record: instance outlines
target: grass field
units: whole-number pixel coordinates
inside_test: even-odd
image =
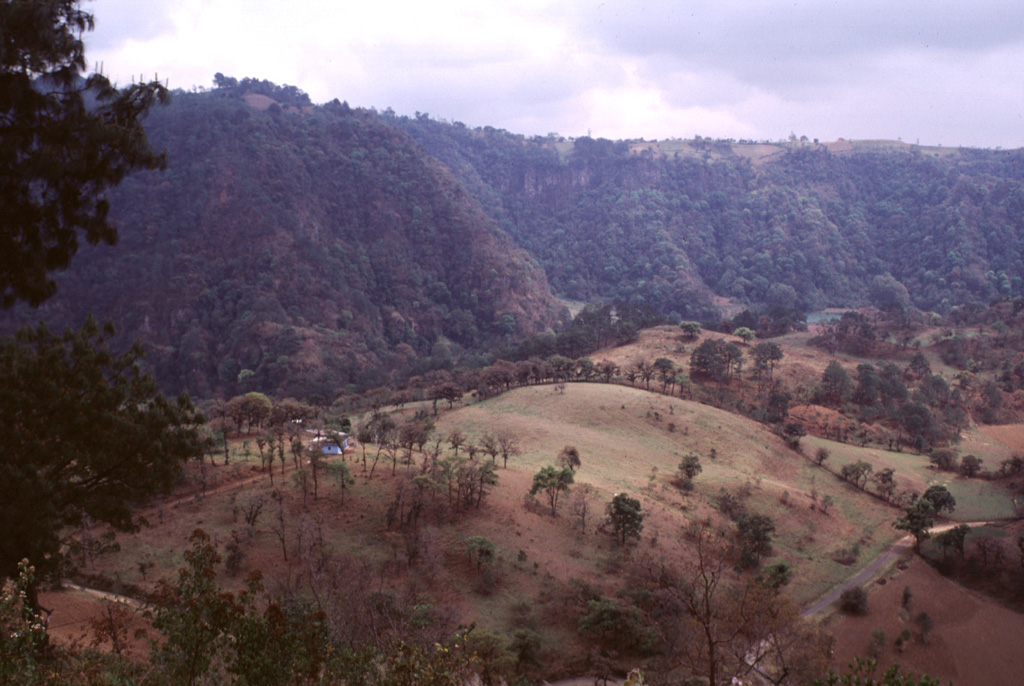
[[[803,440],[810,456],[819,448],[825,447],[831,455],[826,464],[832,471],[839,472],[843,465],[863,460],[871,464],[875,472],[888,468],[894,469],[898,492],[907,491],[923,493],[930,485],[944,485],[957,500],[957,508],[949,517],[955,521],[972,521],[1010,518],[1014,516],[1013,496],[1004,483],[975,478],[966,479],[952,473],[936,471],[931,465],[927,456],[904,452],[889,451],[876,448],[864,448],[846,443],[840,443],[808,435]],[[986,461],[983,466],[987,468],[998,463],[998,450],[994,455],[977,449],[984,446],[980,441],[972,439],[967,442],[970,449],[962,447],[959,452],[965,454],[972,452]]]
[[[583,460],[575,481],[594,485],[606,501],[623,490],[639,497],[647,517],[639,550],[679,560],[687,556],[680,534],[690,520],[709,517],[726,531],[733,526],[714,508],[722,488],[739,496],[749,510],[771,516],[776,523],[775,556],[793,564],[796,574],[791,593],[800,601],[810,600],[851,574],[851,569],[832,560],[840,548],[856,546],[865,559],[898,536],[889,524],[895,511],[836,480],[790,449],[764,426],[721,410],[628,387],[596,384],[569,384],[562,394],[552,386],[527,387],[440,415],[437,429],[443,435],[457,428],[476,441],[485,432],[510,431],[518,437],[523,452],[499,472],[500,482],[483,509],[448,526],[438,527],[439,543],[447,560],[464,558],[464,539],[475,534],[493,539],[515,596],[521,594],[521,585],[538,589],[548,574],[554,579],[587,578],[604,585],[602,568],[618,553],[608,538],[593,532],[593,519],[584,537],[564,501],[557,519],[523,505],[535,471],[553,462],[564,444],[576,445]],[[245,532],[246,566],[278,571],[284,563],[273,525],[277,506],[269,501],[255,529],[246,528],[234,506],[270,493],[269,479],[259,476],[243,487],[158,507],[146,514],[154,527],[122,539],[122,553],[97,567],[109,576],[131,583],[143,583],[137,560],[153,562],[148,580],[167,574],[177,565],[189,532],[202,527],[224,546],[235,532]],[[402,556],[403,534],[385,529],[383,510],[398,480],[382,462],[371,481],[355,463],[352,468],[357,481],[343,504],[331,483],[321,483],[321,498],[303,506],[300,493],[291,485],[284,500],[289,521],[322,520],[326,544],[351,556],[380,563]],[[683,493],[670,483],[682,458],[690,453],[699,455],[703,468],[691,493]],[[465,611],[499,618],[508,613],[499,594],[469,600]],[[836,503],[828,515],[811,506],[830,495]],[[248,470],[236,455],[230,467],[221,469]],[[449,592],[466,582],[450,578]]]
[[[837,638],[833,660],[840,666],[847,664],[857,656],[867,655],[873,632],[884,632],[886,639],[878,655],[880,671],[898,662],[905,671],[920,674],[926,673],[944,683],[948,680],[959,686],[987,686],[1019,683],[1024,663],[1024,654],[1019,649],[1019,637],[1024,629],[1024,616],[1000,606],[990,599],[969,590],[944,577],[920,559],[913,559],[907,571],[894,571],[881,579],[886,584],[874,586],[869,597],[867,615],[862,617],[837,616],[828,627]],[[917,628],[911,617],[926,611],[936,626],[924,642],[916,638]],[[901,652],[893,646],[897,636],[906,629],[916,635]],[[912,599],[909,613],[901,614],[900,610],[903,588],[911,588]]]
[[[766,426],[734,412],[622,384],[578,383],[524,387],[483,400],[469,395],[451,411],[440,407],[435,435],[445,437],[457,429],[476,445],[485,433],[515,435],[520,450],[498,474],[499,482],[481,507],[455,517],[441,507],[428,510],[418,528],[388,526],[387,509],[426,458],[417,452],[409,466],[382,459],[371,477],[362,460],[364,450],[372,458],[377,446],[361,446],[345,457],[356,481],[343,494],[326,471],[320,475],[319,498],[303,493],[291,455],[274,464],[274,484],[260,468],[255,435],[232,440],[230,465],[190,465],[174,496],[151,504],[140,513],[152,524],[136,534],[120,536],[121,552],[85,561],[80,572],[105,579],[108,590],[153,589],[156,579],[173,577],[194,528],[207,530],[225,556],[231,546],[242,552],[237,571],[221,576],[226,587],[237,590],[250,570],[262,569],[269,592],[313,595],[312,588],[327,567],[335,571],[338,585],[352,593],[388,593],[409,606],[442,608],[449,620],[505,634],[526,626],[543,635],[549,673],[580,673],[562,655],[585,655],[587,650],[574,626],[565,622],[567,588],[577,579],[612,597],[624,587],[629,562],[648,556],[681,564],[691,556],[683,531],[691,522],[706,521],[730,538],[737,526],[719,510],[724,493],[736,498],[748,512],[769,515],[775,524],[772,560],[785,560],[795,573],[786,593],[803,606],[843,583],[903,534],[891,526],[900,511],[835,476],[845,464],[865,460],[877,471],[894,468],[898,491],[922,492],[934,483],[947,486],[956,499],[955,521],[1006,519],[1015,515],[1011,482],[965,478],[934,470],[926,456],[886,450],[886,429],[868,430],[873,443],[857,445],[861,427],[835,409],[812,404],[812,390],[831,359],[839,359],[851,373],[862,359],[841,355],[833,357],[807,344],[812,333],[802,331],[776,339],[786,350],[775,376],[794,397],[790,416],[811,430],[795,451]],[[545,502],[527,497],[535,472],[554,462],[565,445],[575,446],[582,457],[575,484],[590,484],[599,495],[584,532],[565,495],[554,518]],[[594,362],[612,361],[621,368],[665,356],[688,370],[689,353],[700,341],[682,341],[678,327],[663,326],[643,331],[636,342],[592,354]],[[981,457],[987,471],[1024,449],[1024,425],[965,430],[956,451]],[[623,550],[597,528],[606,502],[622,491],[640,499],[645,518],[642,539]],[[491,539],[496,549],[493,565],[480,571],[467,553],[467,539],[476,535]],[[745,372],[735,396],[712,397],[713,389],[703,389],[709,401],[748,409],[757,401]],[[696,454],[703,466],[690,492],[673,484],[682,458]],[[432,405],[418,401],[393,412],[399,424]],[[264,504],[255,526],[245,523],[245,511],[258,501]],[[850,442],[829,441],[837,426],[847,427]],[[830,451],[824,469],[811,460],[820,447]],[[730,335],[706,331],[702,336],[741,342]],[[69,601],[78,613],[86,601],[78,597]],[[733,570],[732,582],[752,573]]]
[[[679,563],[690,557],[683,531],[690,521],[705,520],[731,537],[736,526],[716,509],[722,489],[737,497],[748,511],[771,516],[776,527],[772,560],[786,560],[795,572],[787,593],[800,604],[807,604],[849,578],[902,534],[891,527],[898,511],[837,478],[808,459],[817,447],[829,447],[831,467],[865,458],[879,469],[894,465],[901,486],[922,488],[936,480],[925,458],[805,437],[799,453],[761,424],[719,409],[622,385],[575,383],[561,391],[553,385],[527,387],[441,412],[436,421],[439,436],[458,429],[476,443],[484,433],[509,432],[517,436],[522,454],[513,457],[482,508],[450,521],[427,519],[416,534],[386,526],[385,511],[396,489],[423,457],[415,454],[413,467],[399,465],[393,477],[390,462],[380,462],[372,479],[362,470],[362,447],[346,458],[357,482],[342,497],[333,481],[322,475],[319,499],[303,498],[290,457],[284,477],[275,462],[275,485],[282,491],[281,505],[270,498],[271,486],[250,444],[247,457],[241,439],[233,443],[231,465],[207,466],[208,495],[199,496],[194,466],[179,495],[143,511],[152,526],[120,538],[122,552],[87,563],[81,572],[105,575],[116,592],[130,585],[151,589],[155,579],[173,577],[192,529],[206,529],[225,552],[234,539],[245,553],[235,576],[221,575],[227,588],[237,588],[251,569],[262,569],[270,592],[305,592],[317,572],[307,565],[308,551],[319,544],[353,588],[393,591],[404,602],[443,608],[452,621],[502,633],[529,626],[543,636],[552,673],[573,673],[561,656],[586,653],[579,635],[559,619],[565,602],[559,594],[576,578],[612,595],[623,586],[628,558],[648,555]],[[530,504],[527,498],[534,472],[553,463],[564,445],[575,445],[583,461],[574,480],[595,486],[602,502],[583,533],[564,496],[555,518],[544,503]],[[646,515],[642,539],[625,552],[595,528],[605,502],[623,490],[638,498]],[[957,518],[976,519],[1003,515],[1010,500],[990,482],[953,479],[947,483],[958,500]],[[466,540],[472,536],[485,536],[496,545],[495,563],[481,575],[466,553]],[[680,460],[697,454],[703,467],[689,493],[671,484]],[[256,498],[266,501],[261,516],[253,528],[243,522],[244,508]],[[286,521],[284,549],[277,531],[281,507]],[[429,404],[412,405],[398,413],[407,416]],[[420,550],[415,564],[408,556],[411,542]],[[828,498],[832,504],[826,513],[820,505]]]

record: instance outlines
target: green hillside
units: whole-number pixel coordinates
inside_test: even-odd
[[[472,582],[458,564],[446,566],[433,593],[465,595],[456,605],[467,608],[463,620],[493,621],[508,609],[496,606],[535,586],[533,562],[562,584],[577,576],[612,591],[621,580],[602,571],[617,549],[609,537],[594,530],[613,494],[624,491],[640,499],[646,516],[643,534],[633,553],[683,560],[689,555],[681,533],[688,523],[708,518],[729,536],[735,525],[719,510],[723,489],[738,498],[747,510],[771,516],[776,526],[772,559],[786,560],[795,572],[789,595],[804,603],[852,575],[848,565],[836,561],[841,549],[856,543],[860,559],[867,560],[901,535],[890,526],[897,510],[840,481],[793,450],[761,424],[717,409],[620,385],[570,384],[563,393],[548,385],[520,389],[440,414],[435,435],[443,437],[457,429],[478,446],[484,434],[513,434],[523,452],[497,471],[498,482],[479,510],[425,516],[420,527],[438,528],[445,558],[457,559],[469,536],[480,535],[493,540],[507,575],[498,598],[471,592]],[[362,469],[361,448],[346,458],[357,483],[344,495],[323,475],[320,500],[305,503],[293,480],[277,478],[277,487],[287,484],[291,527],[305,518],[323,516],[330,522],[325,541],[335,551],[375,564],[385,564],[403,537],[416,534],[418,528],[386,523],[385,510],[396,489],[409,488],[426,457],[415,452],[412,467],[399,464],[395,477],[386,454],[371,477]],[[122,541],[122,553],[112,558],[105,572],[143,583],[135,566],[139,558],[158,560],[167,574],[177,563],[182,537],[198,524],[224,542],[243,525],[231,509],[256,493],[271,493],[270,479],[264,474],[242,491],[226,490],[201,500],[177,504],[175,517]],[[577,447],[582,463],[575,476],[576,487],[585,483],[596,488],[598,501],[584,534],[566,496],[553,519],[540,496],[538,507],[523,506],[534,473],[550,464],[567,443]],[[271,512],[256,526],[256,537],[245,544],[250,565],[282,570],[297,563],[281,560]],[[692,492],[682,491],[672,483],[681,459],[697,454],[703,467]],[[231,471],[245,470],[240,442],[235,445]],[[833,501],[827,512],[812,506],[828,497]],[[371,464],[377,446],[365,445]],[[208,467],[214,480],[225,467]]]
[[[474,130],[421,117],[392,119],[451,169],[507,232],[540,261],[557,293],[580,300],[623,300],[696,319],[708,311],[711,293],[747,302],[815,310],[827,306],[860,306],[871,300],[873,280],[890,272],[906,287],[915,306],[942,311],[965,302],[1021,293],[1024,201],[1024,151],[927,149],[895,142],[859,141],[822,144],[793,140],[772,145],[707,139],[658,141],[528,138],[489,128]]]
[[[362,389],[383,385],[392,371],[407,375],[449,365],[464,350],[477,351],[553,325],[560,308],[548,290],[544,273],[526,253],[517,249],[441,166],[402,132],[374,115],[336,103],[313,108],[297,89],[253,81],[245,89],[176,94],[171,105],[154,111],[145,124],[153,148],[167,151],[166,171],[132,176],[112,195],[113,218],[121,233],[117,248],[86,248],[59,280],[59,295],[38,311],[25,308],[7,316],[10,324],[42,317],[58,325],[77,324],[87,311],[112,318],[126,342],[140,337],[149,349],[148,360],[164,388],[175,393],[183,389],[201,397],[255,389],[285,395],[334,397],[348,385]]]
[[[1024,295],[1024,151],[936,150],[874,141],[756,143],[712,140],[622,141],[521,136],[508,132],[351,108],[339,101],[314,106],[297,87],[221,77],[212,92],[177,93],[171,106],[154,110],[145,124],[154,148],[167,150],[168,170],[131,176],[110,197],[121,240],[117,249],[86,247],[59,281],[60,293],[40,310],[22,309],[4,316],[6,328],[41,317],[58,326],[77,323],[90,311],[114,319],[125,342],[139,337],[148,345],[150,363],[165,390],[222,397],[249,390],[328,399],[467,362],[476,366],[497,349],[567,323],[568,313],[552,297],[641,308],[668,316],[717,322],[720,305],[813,310],[828,306],[915,307],[944,313],[966,304]]]

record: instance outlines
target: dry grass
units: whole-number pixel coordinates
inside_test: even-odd
[[[500,482],[481,509],[451,523],[428,521],[440,567],[431,574],[407,562],[405,532],[386,529],[384,511],[406,467],[392,478],[390,464],[380,463],[372,480],[361,470],[361,449],[347,458],[357,482],[342,503],[334,485],[324,478],[319,499],[305,506],[289,475],[283,481],[286,513],[290,526],[288,563],[273,530],[278,506],[269,501],[256,527],[249,531],[233,505],[271,491],[268,476],[251,470],[259,457],[242,458],[241,441],[234,445],[231,466],[206,469],[239,481],[203,497],[178,497],[144,512],[153,525],[136,535],[120,537],[122,552],[82,571],[145,587],[161,576],[171,578],[193,528],[205,528],[223,548],[237,532],[247,555],[236,578],[221,577],[228,587],[237,587],[250,569],[261,568],[271,592],[302,588],[302,572],[293,549],[299,521],[320,522],[326,545],[336,557],[357,560],[349,572],[366,575],[374,587],[400,591],[414,584],[418,600],[451,609],[461,622],[500,632],[530,625],[552,646],[551,665],[582,650],[578,636],[560,620],[566,610],[557,590],[572,578],[581,579],[611,595],[623,585],[623,552],[593,526],[613,493],[626,491],[640,499],[647,517],[642,539],[628,555],[650,554],[680,563],[689,555],[682,532],[689,522],[705,518],[730,535],[735,527],[715,508],[722,488],[739,497],[750,511],[771,515],[776,525],[774,558],[788,561],[796,575],[787,592],[798,602],[807,603],[843,581],[900,535],[890,526],[897,512],[814,465],[808,458],[818,446],[830,448],[833,469],[848,460],[867,459],[879,468],[894,464],[908,486],[925,486],[933,476],[923,457],[862,448],[806,436],[799,455],[762,425],[722,410],[625,386],[571,383],[561,393],[552,385],[529,387],[440,413],[437,430],[442,436],[457,428],[476,442],[484,432],[510,431],[517,436],[523,452],[499,472]],[[602,500],[584,535],[564,498],[556,518],[523,502],[536,470],[551,463],[565,444],[576,445],[583,461],[575,482],[593,484]],[[472,535],[492,539],[499,553],[491,576],[483,580],[466,555],[465,540]],[[691,493],[682,493],[670,483],[681,458],[693,452],[704,465]],[[988,507],[1004,496],[976,492],[951,482],[961,514]],[[844,550],[858,554],[852,566],[836,561]],[[144,581],[137,561],[153,562]],[[826,515],[819,507],[827,495],[834,503]]]
[[[841,670],[858,655],[865,655],[873,631],[885,631],[886,643],[879,657],[879,672],[897,661],[906,671],[929,674],[944,683],[950,680],[958,686],[987,686],[1018,683],[1024,666],[1024,655],[1019,648],[1019,638],[1024,630],[1024,615],[1005,609],[990,599],[970,591],[943,577],[920,559],[914,559],[906,571],[894,572],[884,579],[885,585],[875,585],[869,596],[869,614],[863,617],[839,617],[828,627],[837,638],[833,660],[833,669]],[[900,613],[901,595],[907,585],[912,590],[911,617],[926,611],[936,624],[924,644],[916,639],[917,626]],[[904,628],[910,629],[916,636],[900,654],[892,645]]]
[[[776,521],[776,556],[791,563],[797,572],[792,594],[799,600],[812,599],[851,572],[830,559],[838,541],[861,542],[864,557],[896,538],[888,522],[895,516],[889,509],[823,473],[759,424],[721,410],[624,386],[597,384],[570,384],[562,394],[550,386],[523,388],[477,404],[442,413],[437,428],[443,435],[456,427],[475,440],[486,431],[511,431],[517,435],[524,453],[499,472],[500,482],[483,509],[438,530],[448,570],[430,591],[459,605],[465,614],[500,629],[515,598],[536,597],[550,580],[564,581],[577,576],[614,591],[615,578],[606,574],[607,565],[619,555],[609,538],[594,532],[595,515],[584,538],[566,502],[557,518],[524,507],[523,499],[538,468],[552,463],[564,444],[576,445],[583,459],[575,480],[595,485],[605,503],[616,492],[626,491],[640,498],[648,517],[639,549],[680,561],[687,555],[680,534],[690,520],[709,517],[726,531],[733,527],[714,509],[721,488],[740,495],[750,510],[771,515]],[[169,576],[178,565],[189,534],[195,527],[207,530],[223,547],[236,531],[244,539],[247,556],[237,580],[250,568],[260,567],[274,586],[288,584],[288,571],[272,528],[277,506],[269,501],[255,529],[249,531],[232,504],[271,490],[265,474],[241,487],[153,508],[145,514],[153,525],[134,536],[121,536],[122,553],[83,571],[100,572],[125,583],[144,584],[137,560],[154,562],[147,579]],[[292,526],[303,517],[322,520],[326,543],[333,549],[379,565],[404,559],[404,535],[385,528],[384,510],[396,481],[382,462],[372,480],[363,475],[357,454],[349,457],[357,483],[342,506],[333,485],[321,482],[321,498],[303,510],[300,494],[287,478],[285,509]],[[488,536],[499,547],[500,578],[490,595],[462,592],[475,584],[475,572],[465,559],[465,538],[474,535]],[[670,483],[683,455],[699,454],[704,468],[693,492],[684,495]],[[828,494],[837,503],[828,515],[811,507]],[[233,467],[213,469],[249,469],[235,458]]]

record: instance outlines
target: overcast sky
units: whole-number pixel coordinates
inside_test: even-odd
[[[721,138],[782,139],[793,133],[827,141],[840,137],[901,139],[909,143],[1024,148],[1024,3],[1019,0],[798,0],[658,0],[651,2],[580,0],[96,0],[83,4],[96,17],[96,30],[86,38],[89,62],[103,62],[104,72],[122,84],[139,77],[169,79],[171,88],[209,87],[216,72],[298,86],[318,104],[336,98],[358,107],[392,108],[401,115],[422,112],[474,126],[488,125],[526,134],[658,139],[699,135]]]

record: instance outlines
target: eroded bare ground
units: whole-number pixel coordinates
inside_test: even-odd
[[[828,627],[836,638],[833,668],[839,670],[858,656],[868,655],[873,632],[884,631],[885,641],[879,655],[880,670],[897,661],[904,669],[919,673],[927,673],[945,683],[950,680],[957,686],[991,686],[1019,684],[1024,673],[1024,653],[1020,646],[1020,638],[1024,633],[1024,615],[1007,609],[985,596],[967,589],[944,577],[921,559],[914,558],[905,572],[896,570],[876,582],[868,599],[869,613],[862,617],[835,616]],[[935,623],[924,642],[920,641],[918,626],[914,618],[925,611]],[[894,642],[905,628],[914,635],[901,653],[894,646]],[[901,600],[905,586],[911,588],[912,598],[908,612],[901,613]]]

